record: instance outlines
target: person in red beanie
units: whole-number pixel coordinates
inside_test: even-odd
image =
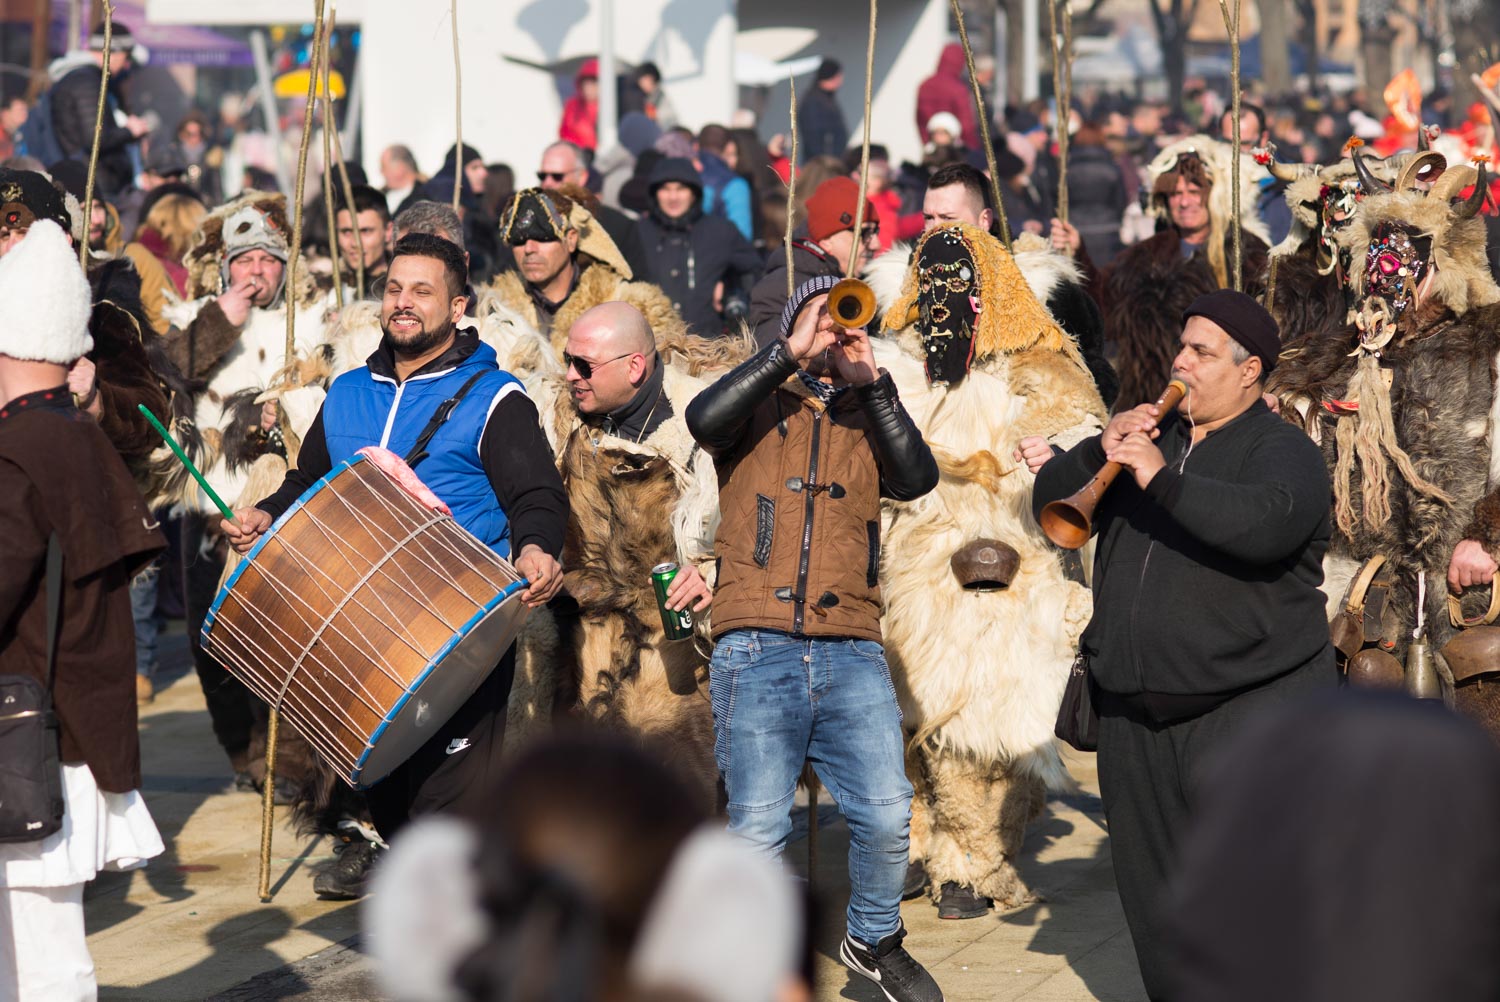
[[[575,77],[575,94],[565,102],[558,138],[573,143],[592,152],[597,147],[597,129],[599,88],[597,59],[591,58],[583,63]]]
[[[854,229],[859,184],[849,177],[839,176],[820,184],[806,203],[806,218],[799,227],[807,236],[793,241],[794,285],[798,287],[813,278],[823,276],[844,277],[856,239]],[[781,313],[787,299],[787,266],[784,254],[773,253],[765,274],[752,290],[749,318],[758,346],[763,347],[778,337]],[[853,273],[860,274],[878,247],[879,214],[867,196],[859,243],[860,251]]]

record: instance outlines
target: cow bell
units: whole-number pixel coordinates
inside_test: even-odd
[[[1408,695],[1418,699],[1442,699],[1441,685],[1429,644],[1424,636],[1412,641],[1408,647],[1405,665],[1405,688]]]

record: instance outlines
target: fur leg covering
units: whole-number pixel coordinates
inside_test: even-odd
[[[559,654],[559,637],[557,623],[550,610],[543,608],[530,612],[516,641],[516,670],[507,709],[504,755],[510,757],[536,739],[550,731],[557,681]]]
[[[1027,825],[1041,814],[1045,803],[1045,786],[1037,776],[947,752],[923,753],[923,771],[932,794],[931,830],[925,860],[934,903],[944,882],[952,881],[993,899],[998,910],[1004,910],[1035,902],[1039,897],[1027,888],[1011,862],[1021,851]]]
[[[714,811],[718,798],[718,771],[714,753],[714,737],[711,707],[707,692],[707,660],[696,649],[693,641],[667,642],[659,630],[643,630],[635,617],[626,613],[582,616],[572,632],[576,666],[578,712],[587,718],[635,737],[693,789],[705,810]]]

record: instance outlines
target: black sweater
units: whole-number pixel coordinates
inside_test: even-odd
[[[501,398],[489,417],[480,440],[480,458],[486,474],[510,524],[512,561],[526,544],[533,543],[557,559],[561,556],[568,515],[567,497],[533,402],[523,393],[510,393]],[[305,491],[331,471],[321,408],[300,446],[297,469],[289,470],[281,487],[256,506],[278,519]],[[423,372],[456,364],[476,350],[479,340],[470,330],[460,331],[453,348],[418,371]],[[392,376],[395,372],[388,348],[383,344],[370,359],[371,366]]]
[[[1166,419],[1158,443],[1169,463],[1142,491],[1124,470],[1099,504],[1094,521],[1098,542],[1093,583],[1095,612],[1080,641],[1098,685],[1105,692],[1129,696],[1166,696],[1161,705],[1173,705],[1172,696],[1227,696],[1323,658],[1333,666],[1322,584],[1322,560],[1330,538],[1330,481],[1317,446],[1259,401],[1189,450],[1190,424],[1176,414]],[[1106,461],[1099,436],[1048,462],[1038,474],[1033,509],[1077,492]]]

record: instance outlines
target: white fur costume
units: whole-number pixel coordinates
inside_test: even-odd
[[[1060,553],[1043,536],[1030,511],[1033,476],[1011,456],[1021,438],[1038,434],[1065,448],[1101,430],[1105,408],[1075,349],[1043,346],[1019,331],[1015,343],[987,352],[976,337],[974,365],[965,379],[949,385],[928,383],[915,325],[875,341],[877,363],[891,373],[903,403],[938,458],[942,477],[935,491],[912,503],[887,502],[883,541],[884,640],[909,730],[916,732],[907,759],[914,786],[911,859],[925,862],[935,899],[945,881],[968,887],[1008,908],[1032,899],[1009,860],[1019,851],[1026,824],[1043,808],[1043,785],[1064,789],[1070,783],[1052,735],[1078,636],[1092,615],[1089,590],[1065,577]],[[1020,553],[1019,569],[1008,589],[982,592],[963,590],[948,561],[957,550],[979,538],[999,539]],[[1028,294],[1013,271],[1003,295]],[[983,290],[983,306],[991,305],[1001,290]],[[1049,322],[1040,303],[1031,303],[1032,315]],[[1041,282],[1056,280],[1060,269],[1048,268]],[[895,305],[886,281],[882,306]],[[981,282],[997,278],[981,269]]]

